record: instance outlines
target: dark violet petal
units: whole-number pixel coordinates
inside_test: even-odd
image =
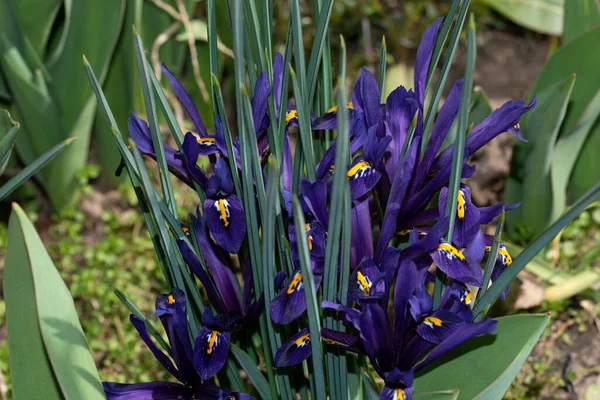
[[[267,128],[263,125],[266,119],[268,128],[267,107],[267,101],[270,94],[270,87],[267,73],[264,70],[259,76],[256,81],[254,89],[254,96],[252,102],[252,110],[254,125],[256,131],[257,137]]]
[[[392,334],[389,320],[387,314],[383,309],[380,304],[373,302],[369,302],[364,307],[360,317],[360,337],[362,338],[365,349],[371,363],[380,376],[394,368],[395,355],[392,340]]]
[[[373,258],[373,250],[372,227],[370,210],[369,205],[369,201],[366,200],[361,202],[356,202],[351,212],[352,217],[351,230],[350,268],[355,268],[364,257]]]
[[[485,240],[484,235],[482,231],[478,230],[471,241],[463,252],[463,255],[471,262],[478,264],[482,261],[485,251]]]
[[[181,382],[185,383],[186,381],[182,374],[178,371],[173,363],[169,357],[161,350],[158,347],[151,338],[147,331],[145,324],[142,320],[131,313],[130,320],[133,325],[138,332],[141,338],[148,347],[155,357],[171,375],[177,379]]]
[[[499,134],[508,131],[519,121],[522,116],[536,106],[536,99],[534,98],[529,105],[525,106],[524,101],[511,101],[507,102],[493,112],[478,125],[474,127],[466,142],[466,154],[472,154]],[[434,169],[439,169],[451,162],[453,153],[453,145],[451,145],[438,156],[434,164]]]
[[[463,283],[476,286],[480,286],[483,278],[481,269],[478,265],[469,263],[465,256],[461,254],[456,248],[452,247],[446,243],[442,243],[443,248],[437,248],[429,253],[439,269],[451,278]]]
[[[360,74],[352,93],[352,102],[355,108],[356,109],[362,111],[365,115],[368,127],[380,122],[383,117],[380,102],[379,87],[376,79],[366,67],[360,69]]]
[[[195,342],[194,353],[194,365],[202,380],[208,380],[221,370],[227,359],[230,340],[230,333],[226,331],[222,332],[210,329],[205,326],[200,329]]]
[[[132,111],[128,120],[128,128],[131,139],[133,140],[141,154],[150,156],[155,158],[155,154],[153,146],[151,134],[148,126],[146,122],[140,118],[138,118]]]
[[[176,95],[188,114],[193,123],[196,130],[201,137],[207,137],[208,133],[204,124],[197,109],[190,96],[179,82],[172,74],[169,70],[163,62],[162,69],[165,74],[170,82]]]
[[[324,229],[327,230],[328,223],[327,200],[327,196],[328,192],[326,183],[322,181],[316,181],[311,183],[307,178],[303,178],[300,183],[301,194],[308,208],[313,215]]]
[[[306,310],[305,295],[303,280],[301,270],[296,270],[289,281],[273,299],[271,303],[270,309],[272,320],[278,324],[285,325],[295,320]],[[316,273],[315,278],[315,283],[318,288],[322,277]]]
[[[381,298],[385,289],[385,284],[384,280],[385,274],[379,270],[379,269],[371,259],[365,258],[355,270],[349,275],[349,292],[353,298],[360,302],[360,299],[375,297]]]
[[[212,281],[202,266],[201,262],[186,242],[182,240],[178,239],[177,242],[181,255],[192,271],[198,278],[204,287],[211,303],[214,306],[220,311],[224,312],[226,308]]]
[[[482,225],[489,224],[497,217],[501,214],[504,209],[509,210],[509,207],[505,207],[505,203],[500,203],[485,207],[479,208],[480,218],[478,223]],[[516,203],[519,204],[521,203]]]
[[[417,53],[414,72],[414,85],[416,97],[421,111],[423,108],[427,76],[434,46],[436,40],[438,29],[443,19],[441,16],[429,26],[425,31],[422,37]]]
[[[360,156],[355,159],[347,173],[352,200],[355,200],[362,196],[373,189],[383,174],[371,163],[363,159],[364,158]]]
[[[213,236],[216,243],[228,252],[233,254],[238,252],[242,244],[246,231],[246,225],[243,208],[239,199],[234,195],[230,195],[225,198],[216,200],[208,199],[205,200],[204,207],[206,222]]]
[[[402,345],[405,330],[409,323],[408,302],[418,285],[422,285],[422,282],[418,282],[419,275],[417,272],[417,268],[414,262],[410,260],[404,260],[401,264],[398,270],[394,291],[393,303],[394,309],[394,347],[400,349]]]
[[[326,345],[331,346],[349,351],[360,354],[365,354],[364,346],[360,337],[346,333],[332,330],[325,328],[321,328],[321,333],[323,341]]]
[[[455,228],[453,234],[453,243],[460,248],[465,248],[479,230],[480,220],[480,213],[478,208],[472,203],[471,194],[469,187],[462,184],[457,196],[457,215],[455,219]],[[440,215],[444,215],[446,207],[448,194],[448,189],[445,187],[441,189],[438,207]]]
[[[226,195],[232,194],[234,190],[233,182],[230,173],[229,168],[227,164],[223,159],[219,157],[216,161],[214,168],[215,176],[219,177],[220,183],[220,192]]]
[[[254,398],[247,394],[238,392],[233,392],[229,389],[221,388],[212,383],[205,382],[199,387],[194,389],[194,395],[193,399],[210,400],[254,400]]]
[[[296,365],[307,359],[311,352],[310,334],[308,333],[308,329],[305,328],[295,334],[286,341],[277,351],[274,359],[277,367],[286,367]]]
[[[412,387],[401,389],[403,388],[396,388],[386,385],[385,385],[381,392],[380,396],[380,400],[413,400],[413,389]]]
[[[200,149],[198,145],[196,137],[191,132],[187,132],[184,138],[184,141],[181,148],[181,151],[185,157],[186,164],[189,171],[195,181],[199,183],[201,187],[206,188],[207,184],[207,179],[205,175],[202,171],[197,165],[197,161],[200,154]]]
[[[437,310],[432,315],[426,316],[416,328],[417,333],[424,339],[434,344],[439,344],[451,335],[464,321],[459,317],[453,313],[447,310]]]
[[[463,79],[459,79],[454,84],[436,119],[432,132],[422,159],[416,171],[415,179],[412,183],[410,192],[413,193],[419,189],[428,174],[436,156],[438,153],[458,112],[460,102]]]
[[[446,339],[432,350],[427,356],[423,362],[416,366],[415,371],[419,371],[439,357],[463,343],[476,336],[493,333],[495,330],[497,325],[497,321],[490,319],[488,319],[478,323],[467,323],[460,326]]]
[[[190,398],[193,394],[191,389],[179,384],[170,382],[151,382],[135,384],[124,384],[113,382],[102,382],[107,400],[152,400],[156,399],[161,400],[180,399]]]
[[[418,108],[418,105],[414,98],[414,92],[401,86],[390,93],[386,101],[386,122],[387,135],[393,138],[388,147],[389,155],[386,164],[386,170],[390,181],[393,180],[397,163],[401,153],[411,123]]]
[[[383,222],[381,234],[377,246],[375,256],[376,263],[379,261],[384,251],[396,230],[397,220],[399,214],[406,195],[415,166],[418,147],[418,142],[412,142],[401,163],[399,173],[394,175],[394,180],[392,184],[392,190],[388,202],[388,208],[393,207],[387,212]]]

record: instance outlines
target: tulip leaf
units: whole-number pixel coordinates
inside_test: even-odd
[[[413,396],[413,400],[455,400],[459,398],[460,390],[456,389],[454,390],[450,390],[433,392],[429,392],[415,393]]]
[[[517,24],[537,32],[552,35],[561,35],[563,28],[563,4],[573,0],[482,0],[480,1]]]
[[[0,177],[5,169],[11,156],[13,147],[20,127],[19,123],[12,120],[9,113],[6,110],[6,115],[1,119],[3,119],[0,123],[0,129],[2,130],[0,133],[1,137],[0,142]],[[5,134],[4,132],[8,129],[8,130]]]
[[[600,11],[597,0],[570,0],[565,1],[564,14],[564,29],[562,38],[562,42],[566,43],[583,33],[600,25]]]
[[[15,398],[38,398],[40,393],[44,393],[44,399],[105,399],[101,382],[82,330],[72,298],[30,221],[20,207],[14,203],[9,225],[9,236],[4,281],[4,290],[7,310],[11,374]]]
[[[512,213],[511,220],[522,224],[527,227],[527,236],[535,236],[540,233],[549,225],[553,205],[551,175],[551,168],[555,145],[566,112],[569,99],[575,83],[575,75],[568,78],[545,89],[537,94],[537,106],[523,118],[522,124],[524,135],[528,143],[517,142],[515,145],[510,177],[507,186],[507,199],[509,203],[523,202],[521,206]]]
[[[570,177],[578,157],[589,134],[595,123],[600,115],[600,91],[598,91],[582,115],[578,122],[561,137],[557,143],[552,160],[551,173],[553,197],[553,209],[551,222],[555,221],[562,213],[567,205],[567,188]]]
[[[518,315],[499,318],[497,328],[494,335],[483,335],[472,339],[451,351],[419,372],[414,382],[415,391],[430,391],[445,390],[449,387],[457,387],[460,391],[457,399],[501,399],[539,338],[551,318],[546,314],[535,315]]]
[[[535,84],[532,93],[539,93],[543,88],[547,87],[573,73],[577,75],[577,83],[573,90],[564,123],[564,127],[568,130],[575,125],[598,90],[597,84],[600,80],[600,52],[594,51],[600,39],[600,26],[590,31],[577,37],[555,52],[546,63]],[[600,146],[600,124],[595,124],[584,144],[575,165],[569,186],[570,201],[575,201],[600,180],[600,161],[597,156],[597,150]]]

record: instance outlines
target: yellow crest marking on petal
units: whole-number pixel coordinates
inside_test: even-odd
[[[293,110],[289,112],[286,115],[285,120],[286,118],[286,123],[288,123],[294,118],[298,116],[298,114],[297,110]]]
[[[305,231],[308,232],[310,231],[310,225],[306,223],[305,226]]]
[[[466,305],[470,305],[472,300],[472,296],[473,294],[471,290],[469,290],[465,296],[464,298],[464,302]]]
[[[312,251],[313,247],[313,236],[311,235],[309,235],[307,239],[309,251]]]
[[[220,218],[223,222],[223,224],[226,228],[229,224],[228,217],[229,217],[228,208],[227,209],[228,204],[226,200],[222,199],[218,199],[216,203],[218,209],[220,213]]]
[[[429,316],[424,319],[424,323],[437,326],[437,327],[441,327],[443,323],[442,320],[439,319],[435,317],[434,317]]]
[[[354,177],[359,171],[366,167],[370,166],[370,163],[366,161],[361,161],[352,167],[347,173],[347,177],[350,178]]]
[[[360,286],[362,290],[367,296],[370,294],[371,283],[359,270],[357,273],[357,279]]]
[[[395,400],[403,400],[405,399],[404,390],[400,389],[397,389],[395,393]]]
[[[491,246],[485,246],[485,251],[490,252],[491,250]]]
[[[310,340],[310,334],[306,334],[304,335],[303,335],[294,341],[294,344],[299,347],[303,346],[309,342]]]
[[[505,246],[501,246],[498,250],[498,254],[504,256],[507,266],[510,266],[512,263],[512,258]]]
[[[170,294],[168,297],[168,304],[170,305],[174,304],[175,300],[173,295]]]
[[[294,277],[290,284],[289,285],[287,290],[287,294],[291,295],[295,291],[298,286],[302,281],[302,273],[300,272],[298,272]]]
[[[211,137],[207,138],[197,138],[197,142],[200,144],[215,144],[216,142],[215,138],[210,138]]]
[[[463,219],[465,215],[465,202],[466,204],[465,198],[463,193],[460,189],[458,192],[457,201],[457,214],[459,219]]]
[[[210,355],[211,355],[217,342],[218,335],[218,331],[216,331],[212,330],[208,342],[207,354]]]
[[[329,109],[328,109],[326,113],[329,114],[336,112],[337,112],[338,108],[337,104],[336,106],[334,106]]]
[[[521,127],[520,122],[518,122],[514,125],[515,129],[517,129],[517,130],[521,129]]]
[[[453,246],[447,243],[441,243],[438,247],[438,249],[443,250],[449,253],[463,261],[465,260],[465,256],[457,249]]]

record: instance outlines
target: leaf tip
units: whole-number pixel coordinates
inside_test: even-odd
[[[89,67],[90,65],[90,64],[86,56],[84,55],[86,54],[82,54],[82,58],[84,65],[84,66]]]
[[[218,88],[220,88],[220,85],[217,76],[213,73],[211,73],[211,78],[214,86]]]
[[[77,139],[76,137],[72,137],[67,139],[63,142],[68,146],[72,143]]]
[[[340,48],[342,49],[346,49],[346,45],[345,40],[343,36],[344,35],[340,35]]]
[[[136,26],[135,25],[134,23],[132,26],[132,31],[135,36],[139,36],[139,33]]]

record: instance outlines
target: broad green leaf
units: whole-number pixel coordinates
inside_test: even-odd
[[[597,92],[600,79],[600,52],[595,51],[600,40],[600,26],[576,38],[555,52],[545,65],[534,86],[531,93],[539,93],[543,88],[547,87],[573,73],[577,75],[577,83],[573,90],[564,123],[565,131],[575,125],[590,102]],[[595,124],[585,142],[574,168],[569,188],[570,196],[570,201],[574,201],[580,197],[591,187],[600,180],[600,171],[596,149],[600,148],[600,124]]]
[[[564,12],[564,29],[562,39],[562,43],[567,43],[579,35],[587,31],[600,25],[600,11],[597,0],[570,0],[565,1]]]
[[[43,57],[45,52],[45,47],[58,12],[62,4],[62,0],[12,0],[13,11],[21,32],[29,40],[37,54]]]
[[[105,399],[102,385],[78,318],[71,295],[52,262],[33,226],[21,208],[14,203],[9,225],[9,238],[5,271],[4,290],[7,310],[11,372],[14,394],[17,399],[29,399],[38,398],[41,392],[46,399]]]
[[[454,390],[450,390],[434,392],[430,392],[416,393],[412,396],[414,400],[457,400],[461,390],[456,389]]]
[[[511,213],[511,222],[521,223],[526,226],[529,235],[534,236],[542,232],[549,223],[552,211],[552,198],[551,167],[555,144],[566,112],[568,102],[575,83],[575,75],[568,78],[545,89],[537,94],[537,106],[523,118],[522,125],[524,137],[530,142],[526,143],[516,142],[511,169],[511,179],[508,183],[507,198],[508,204],[523,201],[522,205]],[[510,188],[514,184],[518,186]]]
[[[458,399],[501,399],[542,333],[550,318],[546,313],[536,315],[519,315],[499,318],[497,329],[493,335],[483,335],[472,339],[448,353],[418,373],[414,382],[415,392],[446,390],[450,387],[457,387],[460,391]]]
[[[517,24],[537,32],[552,35],[561,35],[563,28],[563,4],[572,0],[479,0],[483,3]]]
[[[0,123],[0,177],[5,169],[12,153],[12,151],[20,126],[18,122],[12,120],[7,110]]]
[[[592,128],[600,115],[600,91],[598,91],[582,115],[578,122],[561,137],[557,143],[554,152],[551,169],[553,200],[553,206],[551,222],[557,219],[562,213],[567,205],[567,188],[569,180],[575,164],[586,140]]]

